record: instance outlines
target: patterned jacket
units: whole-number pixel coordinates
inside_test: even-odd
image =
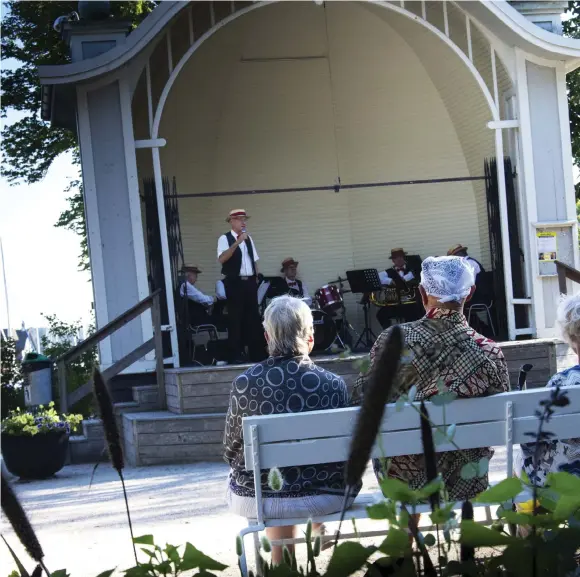
[[[425,400],[437,394],[442,384],[459,397],[478,397],[509,391],[509,378],[507,366],[502,351],[496,343],[475,332],[468,324],[462,313],[446,309],[433,308],[419,321],[400,325],[405,339],[405,359],[400,366],[399,373],[388,402],[395,402],[400,395],[406,393],[415,384],[417,388],[416,401]],[[450,499],[462,500],[470,498],[488,487],[488,475],[464,481],[460,475],[461,468],[468,462],[477,462],[484,457],[491,458],[494,452],[491,448],[437,453],[438,472],[442,474]],[[388,475],[408,483],[411,488],[419,488],[426,483],[423,455],[397,456],[391,460]],[[370,353],[371,365],[369,371],[360,375],[355,384],[353,395],[353,404],[359,404],[377,353],[383,345],[389,333],[387,328],[378,338]],[[379,464],[375,462],[375,473],[380,474]]]
[[[522,444],[523,469],[531,481],[543,486],[549,472],[566,472],[580,477],[580,438],[546,442],[542,442],[538,448],[538,458],[537,469],[534,465],[535,443]],[[580,385],[580,364],[555,374],[548,383],[548,387]]]
[[[224,437],[224,457],[230,466],[229,485],[232,492],[239,496],[255,497],[253,472],[244,468],[244,445],[242,419],[247,416],[293,413],[344,408],[349,406],[348,390],[342,378],[313,363],[308,356],[271,357],[251,367],[235,379],[231,390]],[[326,494],[343,495],[345,490],[345,463],[326,463],[292,467],[280,467],[283,480],[282,490],[277,492],[270,489],[267,482],[268,470],[261,470],[262,492],[264,497],[275,498],[287,498]],[[352,495],[357,495],[361,485],[355,487]]]

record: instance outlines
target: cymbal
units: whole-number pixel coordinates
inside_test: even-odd
[[[343,278],[343,279],[334,280],[332,281],[328,281],[327,285],[328,284],[334,284],[339,283],[337,284],[347,283],[349,282],[347,278]]]

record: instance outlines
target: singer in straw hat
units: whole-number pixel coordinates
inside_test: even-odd
[[[248,233],[246,227],[249,217],[245,209],[231,210],[225,221],[231,225],[231,230],[219,237],[217,249],[218,260],[222,267],[222,272],[228,306],[228,336],[230,352],[230,363],[243,363],[249,361],[261,361],[266,357],[265,342],[262,330],[257,298],[258,278],[258,263],[259,257],[254,242]],[[249,360],[246,356],[244,347],[248,344]]]

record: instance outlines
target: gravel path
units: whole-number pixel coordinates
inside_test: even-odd
[[[94,476],[92,487],[88,488],[93,465],[67,466],[52,479],[32,482],[16,482],[15,487],[37,532],[46,555],[46,564],[51,571],[65,567],[73,577],[95,577],[99,572],[116,567],[122,569],[134,565],[121,488],[117,476],[108,464],[101,464]],[[225,485],[228,469],[225,463],[198,463],[194,464],[126,469],[126,481],[134,528],[136,535],[153,534],[158,544],[180,545],[188,541],[207,554],[230,566],[223,575],[228,577],[239,575],[235,550],[235,536],[246,523],[243,519],[229,514],[225,504]],[[498,448],[490,466],[492,480],[498,480],[505,475],[505,451]],[[22,560],[29,560],[7,523],[2,518],[1,531]],[[4,545],[0,544],[0,577],[6,577],[15,567]],[[374,491],[377,487],[373,474],[367,472],[363,491]],[[361,530],[371,521],[361,521],[356,525]],[[327,553],[320,558],[323,564]],[[26,566],[32,569],[32,561]]]

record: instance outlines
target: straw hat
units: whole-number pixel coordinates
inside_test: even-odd
[[[293,265],[297,266],[299,263],[299,261],[297,261],[291,257],[287,257],[282,261],[281,266],[280,272],[284,272],[288,267]]]
[[[192,272],[195,273],[200,274],[203,272],[202,271],[198,265],[184,265],[181,270],[182,273]]]
[[[447,256],[455,256],[458,252],[467,251],[468,247],[462,245],[462,244],[458,244],[448,250],[447,252]]]
[[[406,256],[407,254],[402,247],[398,247],[397,248],[391,249],[391,257],[389,258],[393,259],[397,256],[401,256],[399,255]]]
[[[249,220],[250,216],[248,215],[247,214],[245,209],[233,209],[235,210],[231,210],[227,218],[226,217],[226,222],[230,222],[232,218],[237,217],[244,217]]]

